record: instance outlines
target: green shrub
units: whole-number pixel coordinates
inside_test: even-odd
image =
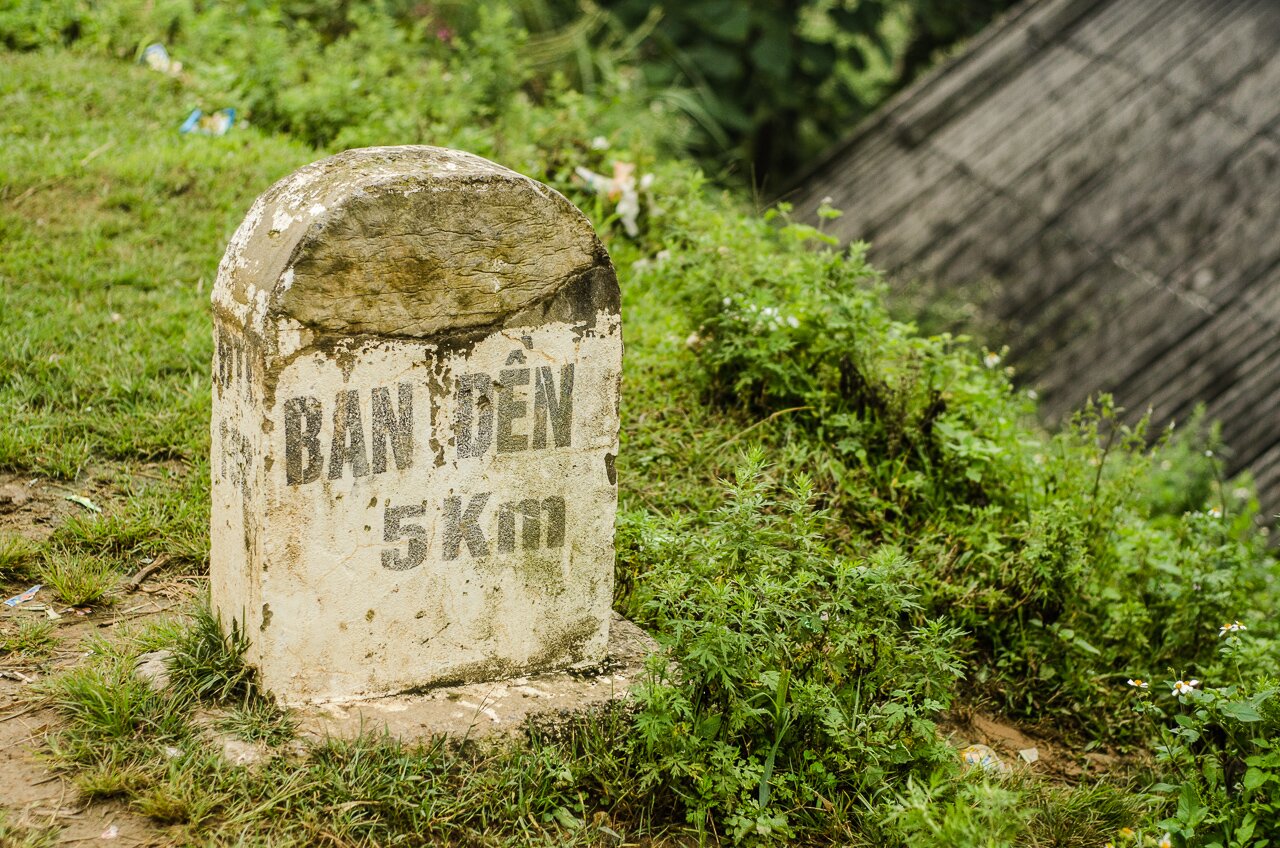
[[[638,525],[648,575],[637,599],[642,614],[667,649],[651,666],[652,678],[640,691],[639,740],[651,761],[649,781],[678,796],[698,829],[728,825],[737,838],[789,832],[787,810],[807,809],[816,797],[843,797],[871,790],[941,757],[931,718],[947,705],[960,668],[950,647],[957,634],[938,621],[910,624],[916,609],[908,564],[897,550],[884,548],[861,560],[839,554],[830,544],[831,514],[815,507],[813,485],[803,476],[781,490],[768,480],[762,454],[756,451],[741,466],[725,500],[704,527]]]
[[[781,4],[775,0],[702,0],[657,4],[642,0],[602,0],[630,28],[653,27],[654,33],[641,50],[640,64],[652,86],[667,90],[667,99],[698,119],[697,150],[708,163],[728,161],[755,182],[770,176],[775,187],[813,161],[889,95],[932,64],[942,50],[975,33],[1013,0],[975,0],[962,4],[940,0],[801,0]]]
[[[1139,734],[1113,681],[1173,664],[1192,666],[1211,660],[1216,647],[1211,621],[1246,615],[1260,621],[1274,591],[1274,561],[1257,533],[1249,489],[1229,495],[1206,448],[1213,435],[1197,425],[1149,443],[1144,423],[1126,427],[1108,397],[1089,405],[1058,435],[1046,436],[1032,422],[1033,401],[1016,390],[998,352],[976,353],[952,335],[924,336],[889,317],[860,247],[841,253],[827,247],[820,229],[790,222],[785,209],[758,222],[705,213],[705,207],[687,206],[662,226],[672,234],[673,257],[648,274],[678,279],[696,328],[689,342],[697,352],[706,399],[762,425],[766,443],[809,472],[835,514],[842,551],[864,552],[886,543],[899,546],[920,570],[913,576],[923,609],[960,627],[977,659],[970,684],[1015,714],[1056,716],[1069,726],[1118,740]],[[1169,491],[1175,480],[1191,487],[1177,498]]]
[[[616,148],[651,151],[658,146],[678,145],[682,134],[679,123],[645,109],[640,90],[619,68],[597,81],[597,97],[583,98],[561,74],[535,81],[526,48],[528,35],[518,24],[509,3],[487,2],[455,11],[468,28],[458,32],[430,15],[417,17],[396,3],[322,5],[245,0],[210,5],[192,0],[169,0],[143,6],[119,0],[91,4],[69,1],[0,11],[0,40],[19,50],[68,42],[74,49],[136,61],[147,44],[161,41],[184,67],[180,81],[157,76],[154,84],[181,87],[193,105],[209,111],[233,106],[240,120],[332,150],[374,145],[422,143],[459,148],[498,160],[515,170],[568,187],[575,165],[598,167],[608,154],[590,149],[589,140],[603,136]],[[175,130],[186,112],[170,116]]]
[[[1227,620],[1219,626],[1219,662],[1202,671],[1203,681],[1185,672],[1180,679],[1162,683],[1130,681],[1135,712],[1147,719],[1159,743],[1154,746],[1161,779],[1153,787],[1153,794],[1163,801],[1163,817],[1154,827],[1172,835],[1178,845],[1259,848],[1280,830],[1280,697],[1280,680],[1273,672],[1274,656],[1267,656],[1260,669],[1260,654],[1274,654],[1273,644],[1257,644],[1241,621]]]

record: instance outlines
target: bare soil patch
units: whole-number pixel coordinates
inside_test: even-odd
[[[29,602],[14,606],[0,605],[0,636],[16,633],[25,622],[48,621],[53,625],[51,646],[33,653],[22,651],[0,653],[0,808],[9,814],[9,823],[32,828],[52,828],[58,831],[57,843],[141,846],[176,845],[176,834],[129,810],[125,803],[113,801],[89,802],[81,796],[68,776],[52,769],[45,757],[47,735],[57,728],[58,714],[42,700],[37,686],[44,678],[79,663],[87,653],[86,639],[184,606],[195,589],[190,579],[166,579],[158,572],[135,588],[124,580],[109,604],[77,609],[61,603],[47,587]],[[76,495],[104,508],[123,497],[106,473],[96,473],[68,483],[0,473],[0,534],[16,535],[38,542],[48,538],[69,516],[89,513],[88,507],[67,498]],[[27,588],[26,582],[0,581],[4,599]],[[143,468],[141,477],[166,470]]]
[[[84,507],[65,499],[68,494],[78,494],[77,490],[64,485],[37,478],[33,479],[11,474],[0,474],[0,533],[9,532],[37,541],[47,538],[61,521]]]
[[[117,802],[86,803],[67,777],[49,770],[41,758],[45,736],[56,724],[56,714],[49,708],[25,709],[19,706],[0,714],[0,798],[13,823],[30,827],[51,827],[59,829],[58,844],[99,843],[106,845],[159,846],[175,844],[173,836]],[[0,679],[0,702],[23,703],[21,698],[13,698],[12,688],[22,685]]]
[[[1024,769],[1054,781],[1075,784],[1088,777],[1095,777],[1104,773],[1127,770],[1132,764],[1129,759],[1113,751],[1086,751],[1068,741],[1041,728],[1023,728],[1000,716],[962,708],[953,711],[939,721],[939,732],[952,746],[961,751],[971,745],[985,745],[996,753],[1004,764],[1015,770]]]

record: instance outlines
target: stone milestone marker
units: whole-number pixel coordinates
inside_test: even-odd
[[[225,627],[235,620],[251,640],[249,659],[267,689],[289,704],[374,697],[435,685],[481,681],[596,662],[605,656],[612,591],[621,339],[618,283],[609,259],[587,219],[557,191],[476,156],[429,146],[352,150],[304,167],[273,186],[256,201],[227,248],[215,283],[212,441],[211,596]]]

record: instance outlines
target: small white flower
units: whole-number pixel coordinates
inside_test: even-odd
[[[702,339],[699,334],[695,331],[688,336],[685,341],[685,344],[688,348],[696,350],[702,344]]]
[[[732,298],[726,296],[723,300],[723,306],[728,307],[732,305]]]
[[[1190,680],[1180,680],[1175,683],[1172,690],[1174,694],[1180,695],[1187,695],[1194,691],[1195,687],[1200,686],[1200,681],[1195,679]]]
[[[1132,678],[1127,681],[1129,686],[1145,690],[1149,688],[1149,683],[1141,679],[1132,679]]]
[[[1204,451],[1204,456],[1210,458],[1214,457],[1214,452],[1208,449]]]
[[[664,249],[657,252],[654,257],[656,262],[661,263],[668,261],[671,257],[672,253],[669,249]]]
[[[1042,465],[1045,461],[1045,457],[1039,453],[1035,453],[1032,458],[1033,462],[1038,465]]]
[[[787,316],[786,323],[792,328],[798,328],[800,324],[799,320],[794,316]]]
[[[1157,845],[1157,848],[1172,848],[1171,836],[1169,833],[1165,833],[1161,838]]]
[[[1251,490],[1246,487],[1237,487],[1232,490],[1232,496],[1238,500],[1246,500],[1250,498],[1252,494]]]
[[[1171,470],[1172,464],[1170,460],[1166,459],[1161,461],[1160,468],[1165,471]]]
[[[1038,392],[1033,389],[1028,389],[1026,392],[1026,397],[1032,400],[1038,399]]]
[[[1229,633],[1240,632],[1248,629],[1247,626],[1238,620],[1233,621],[1235,622],[1225,623],[1220,627],[1220,636],[1225,636]]]
[[[1218,507],[1215,506],[1208,509],[1207,512],[1208,515],[1213,518],[1222,518],[1222,510]]]
[[[595,136],[590,143],[591,149],[596,150],[607,150],[610,146],[610,142],[605,136]]]
[[[988,368],[994,368],[1000,364],[1001,358],[999,354],[988,351],[983,358],[984,365]]]

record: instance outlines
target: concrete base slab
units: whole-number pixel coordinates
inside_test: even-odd
[[[362,732],[389,735],[406,741],[446,735],[460,739],[494,738],[519,734],[530,724],[550,730],[579,715],[602,709],[614,701],[627,699],[630,688],[641,679],[645,658],[658,649],[657,643],[636,625],[614,612],[611,621],[607,660],[586,672],[564,671],[498,681],[439,687],[426,692],[346,702],[304,706],[293,710],[303,738],[353,738]]]

